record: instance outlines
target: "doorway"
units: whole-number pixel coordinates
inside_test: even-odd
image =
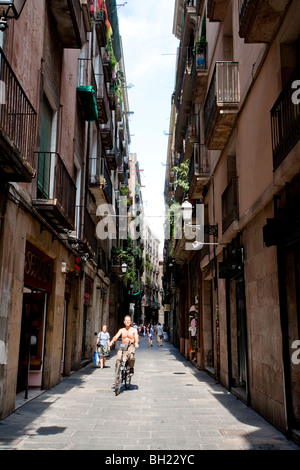
[[[250,401],[248,381],[248,361],[247,338],[247,322],[246,313],[245,290],[245,284],[243,276],[227,281],[226,286],[227,305],[228,353],[228,363],[229,385],[230,391],[240,398],[250,406]]]
[[[41,388],[42,384],[43,365],[45,330],[47,294],[45,292],[24,288],[21,330],[19,356],[17,387],[17,393],[32,388]]]

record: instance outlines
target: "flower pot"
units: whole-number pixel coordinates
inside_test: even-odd
[[[203,57],[198,57],[197,60],[197,67],[200,68],[204,68],[205,66],[205,58]]]

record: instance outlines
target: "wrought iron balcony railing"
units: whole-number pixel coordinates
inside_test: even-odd
[[[76,230],[78,238],[83,242],[81,248],[82,251],[89,248],[93,251],[95,255],[97,255],[98,247],[98,242],[96,236],[96,224],[94,219],[85,206],[76,206]]]
[[[1,174],[1,179],[7,179],[10,181],[19,181],[30,182],[35,173],[34,155],[34,151],[36,127],[36,113],[5,56],[0,47],[0,58],[1,62],[0,77],[1,82],[0,97],[0,161],[2,169]]]
[[[98,120],[99,124],[103,124],[107,123],[110,117],[110,108],[108,95],[107,88],[103,73],[96,73],[95,76],[96,83],[97,89],[96,95],[98,112]]]
[[[271,111],[272,142],[273,150],[273,166],[274,171],[286,157],[299,140],[300,138],[300,101],[292,96],[297,92],[292,86],[294,82],[300,79],[300,66],[298,66],[293,73],[291,77],[282,91]]]
[[[59,154],[54,152],[38,152],[38,167],[37,190],[36,199],[33,200],[33,204],[39,211],[43,212],[44,216],[49,220],[52,225],[61,230],[65,228],[73,229],[74,225],[75,215],[76,186],[65,165]]]
[[[233,221],[239,221],[239,214],[238,191],[238,177],[232,177],[222,196],[222,229],[223,233],[226,231]]]
[[[204,107],[204,117],[205,135],[206,143],[209,149],[221,149],[223,148],[232,129],[238,110],[238,106],[240,99],[239,70],[239,62],[220,61],[216,63],[214,71],[207,96]]]

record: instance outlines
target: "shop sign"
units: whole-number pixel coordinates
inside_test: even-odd
[[[53,260],[43,252],[36,247],[28,241],[26,243],[25,255],[24,276],[24,284],[28,285],[28,286],[40,289],[48,292],[52,292],[52,282],[53,264]]]

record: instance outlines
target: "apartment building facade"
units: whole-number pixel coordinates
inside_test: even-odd
[[[164,318],[162,306],[162,266],[160,262],[159,249],[160,241],[153,231],[148,223],[144,222],[143,232],[144,246],[144,261],[143,284],[142,311],[142,320],[143,324],[151,324],[156,325],[159,321],[164,325]]]
[[[25,3],[20,18],[7,20],[8,27],[1,35],[1,83],[5,84],[1,103],[0,134],[0,203],[1,209],[0,230],[0,320],[0,417],[3,418],[14,410],[16,394],[21,392],[27,395],[30,388],[48,389],[60,381],[62,376],[80,368],[83,361],[91,361],[96,335],[104,322],[113,330],[119,325],[122,285],[120,277],[111,271],[111,249],[119,243],[117,228],[115,237],[102,237],[100,224],[103,219],[102,205],[109,205],[117,213],[117,195],[121,184],[128,182],[128,168],[126,162],[130,137],[126,112],[128,105],[121,38],[119,37],[116,1],[65,0],[59,1],[33,0]]]
[[[176,0],[173,32],[180,41],[176,74],[176,84],[172,99],[171,119],[165,188],[165,198],[180,207],[186,198],[193,211],[190,222],[182,221],[182,238],[166,240],[164,251],[166,269],[164,288],[174,332],[172,339],[184,355],[196,363],[197,367],[214,376],[232,392],[281,430],[299,440],[300,408],[299,396],[300,378],[298,343],[300,333],[299,274],[299,170],[300,154],[299,99],[300,5],[295,1],[266,2],[254,0],[226,1],[186,1]],[[172,169],[188,163],[186,178],[187,187],[181,184]]]

